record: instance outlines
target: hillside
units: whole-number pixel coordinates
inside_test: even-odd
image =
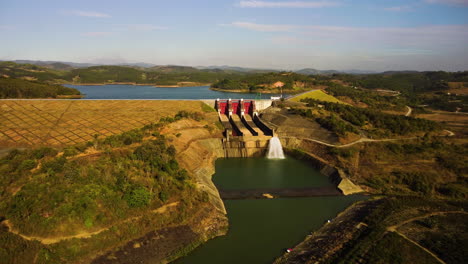
[[[12,151],[0,159],[0,170],[3,176],[0,180],[0,254],[2,261],[13,263],[88,263],[107,252],[110,256],[128,245],[155,251],[155,254],[137,254],[128,263],[147,258],[153,261],[168,262],[206,240],[223,232],[227,223],[222,210],[212,199],[202,184],[198,183],[200,175],[195,176],[193,170],[201,167],[200,163],[185,166],[185,162],[179,155],[182,148],[187,149],[186,137],[176,138],[171,123],[176,127],[190,126],[192,142],[196,137],[209,136],[210,132],[204,128],[206,122],[202,113],[181,111],[173,117],[166,117],[155,123],[110,137],[96,137],[90,142],[67,146],[62,149],[46,147]],[[208,161],[205,169],[210,169],[209,156],[198,155]]]
[[[244,76],[236,76],[229,78],[225,78],[216,83],[212,84],[212,88],[217,90],[226,91],[249,92],[278,93],[282,92],[287,93],[296,93],[312,89],[318,85],[319,83],[316,78],[291,72],[272,72],[268,73],[263,73],[251,74]]]
[[[53,85],[49,84],[30,81],[20,79],[6,78],[0,78],[0,98],[4,99],[7,98],[81,98],[81,93],[77,89],[65,87],[61,85]]]
[[[245,74],[228,71],[218,70],[200,70],[192,67],[176,66],[157,66],[149,68],[145,68],[128,66],[94,66],[83,68],[71,68],[60,65],[52,64],[48,64],[44,66],[40,66],[29,64],[19,64],[12,62],[0,62],[0,76],[25,79],[51,83],[95,84],[124,83],[159,85],[184,86],[207,84],[219,81],[221,79],[241,76]],[[52,65],[57,66],[60,70],[51,69]]]

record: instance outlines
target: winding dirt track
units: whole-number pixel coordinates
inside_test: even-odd
[[[332,144],[322,141],[314,139],[308,138],[298,138],[300,139],[314,142],[331,147],[342,148],[351,146],[359,143],[368,142],[385,142],[394,141],[407,140],[416,139],[417,137],[400,138],[396,139],[371,139],[363,137],[358,140],[355,141],[347,144]],[[284,136],[281,138],[297,138],[295,137],[290,137]]]
[[[82,232],[74,235],[68,236],[45,237],[35,236],[31,236],[25,235],[19,232],[19,230],[15,230],[12,224],[9,220],[4,220],[1,224],[5,225],[8,229],[10,233],[16,234],[26,240],[36,240],[45,245],[54,244],[66,240],[76,238],[89,238],[93,236],[103,232],[110,229],[114,225],[96,230],[92,232]],[[152,213],[159,213],[161,214],[167,211],[169,208],[177,206],[180,202],[172,202],[152,211]],[[129,218],[128,218],[117,224],[127,223],[141,218],[143,216],[138,216]]]
[[[407,106],[406,107],[408,110],[406,114],[404,115],[406,116],[410,116],[412,112],[413,111],[411,107]]]
[[[444,212],[434,212],[420,216],[411,218],[401,222],[399,224],[387,227],[387,231],[389,232],[393,232],[397,234],[411,243],[422,249],[433,257],[439,262],[443,264],[447,264],[445,262],[432,252],[415,241],[409,238],[404,234],[398,231],[397,229],[401,226],[417,220],[423,219],[431,216],[440,215],[444,215],[453,213],[462,214],[468,214],[468,212],[458,211],[446,211]]]

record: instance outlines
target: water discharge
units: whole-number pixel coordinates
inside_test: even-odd
[[[269,146],[267,158],[270,159],[285,159],[282,146],[280,141],[278,137],[272,137],[269,142]]]
[[[233,264],[246,263],[260,264],[273,263],[275,258],[284,254],[286,248],[290,248],[297,244],[313,231],[319,229],[328,219],[332,219],[341,211],[356,201],[363,200],[362,196],[350,195],[352,196],[333,196],[298,198],[257,199],[235,200],[224,200],[229,222],[229,229],[226,235],[213,239],[202,245],[185,257],[174,262],[174,264]],[[219,189],[230,190],[243,190],[261,188],[293,188],[334,186],[325,175],[323,175],[308,162],[287,157],[280,160],[261,158],[221,158],[216,161],[216,172],[213,176],[213,181]]]

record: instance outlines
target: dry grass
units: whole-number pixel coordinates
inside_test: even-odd
[[[160,117],[171,116],[182,110],[189,111],[202,111],[201,102],[195,101],[124,100],[7,100],[2,100],[0,104],[0,147],[36,146],[41,145],[60,146],[84,142],[92,140],[94,135],[105,136],[116,134],[159,121]]]
[[[442,122],[446,124],[448,129],[454,132],[458,135],[468,135],[468,114],[461,113],[457,113],[442,111],[433,111],[433,114],[420,114],[416,117],[427,119],[438,122]]]
[[[454,94],[467,95],[468,95],[468,83],[466,82],[448,82],[449,89],[447,92]]]

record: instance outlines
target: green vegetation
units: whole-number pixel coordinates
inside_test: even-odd
[[[368,89],[381,89],[399,91],[403,93],[419,93],[433,91],[439,91],[446,90],[448,86],[447,82],[464,82],[468,81],[468,71],[451,73],[449,72],[437,71],[439,72],[411,72],[374,74],[362,75],[335,74],[330,77],[342,80],[356,87],[362,87]]]
[[[74,233],[84,227],[78,223],[83,223],[85,228],[92,223],[97,226],[106,226],[113,222],[127,217],[133,214],[132,208],[149,207],[159,207],[164,202],[159,199],[160,192],[165,192],[167,197],[177,196],[181,190],[188,190],[192,188],[188,180],[187,172],[180,169],[174,158],[175,152],[174,148],[166,145],[164,137],[158,136],[144,142],[136,148],[131,147],[116,151],[112,149],[142,142],[143,135],[151,135],[150,130],[143,129],[127,132],[117,136],[113,136],[97,141],[97,146],[102,150],[97,159],[79,158],[67,158],[63,156],[37,156],[38,151],[14,152],[1,160],[2,188],[1,192],[3,199],[1,207],[7,218],[26,234],[44,235],[65,235]],[[14,197],[8,197],[7,186],[12,182],[16,182],[25,177],[31,178]],[[56,228],[63,225],[69,226],[66,231],[61,231]],[[40,169],[30,173],[37,163],[41,164]]]
[[[7,76],[11,78],[28,78],[43,82],[56,83],[72,83],[76,84],[85,83],[98,83],[100,84],[122,82],[140,84],[175,85],[196,84],[206,84],[216,82],[221,79],[244,75],[244,73],[216,70],[200,70],[191,67],[169,66],[154,67],[147,69],[134,67],[118,66],[96,66],[85,68],[62,70],[55,70],[39,66],[27,64],[18,64],[11,62],[0,62],[0,76]]]
[[[444,217],[442,216],[432,216],[415,222],[414,224],[417,228],[425,230],[424,234],[425,235],[418,239],[418,243],[430,250],[442,258],[445,262],[450,264],[463,263],[466,258],[466,253],[464,250],[468,244],[468,239],[464,236],[460,236],[460,230],[467,230],[468,226],[466,221],[461,221],[459,216],[453,214]]]
[[[0,78],[0,98],[56,98],[60,96],[79,96],[80,92],[73,88],[68,88],[61,85],[54,85],[24,80],[19,79],[5,78]]]
[[[467,170],[468,172],[468,144],[452,144],[448,139],[428,138],[423,138],[418,140],[414,140],[410,143],[378,143],[366,144],[359,149],[360,156],[365,157],[363,162],[367,165],[357,172],[359,176],[355,175],[355,180],[362,184],[370,187],[376,191],[381,193],[402,195],[410,193],[414,195],[441,197],[456,199],[466,199],[468,195],[467,181],[468,177]],[[377,166],[385,162],[385,166]],[[350,160],[354,157],[349,157]]]
[[[206,201],[205,195],[195,189],[193,180],[186,170],[180,168],[175,158],[176,150],[159,131],[167,124],[185,118],[202,119],[202,113],[180,112],[173,117],[162,118],[160,122],[106,138],[96,138],[91,142],[74,146],[68,146],[61,153],[57,149],[46,147],[30,150],[14,150],[0,160],[0,220],[6,219],[23,235],[49,238],[68,236],[84,232],[93,232],[100,229],[104,230],[99,236],[86,240],[68,240],[49,246],[23,240],[2,228],[0,232],[0,257],[8,263],[20,261],[29,263],[30,257],[37,256],[37,263],[62,263],[82,259],[116,246],[119,242],[134,239],[169,223],[179,223],[186,219]],[[180,209],[175,214],[159,215],[152,212],[167,203],[178,201]],[[22,256],[22,251],[29,251]]]
[[[397,91],[401,93],[400,98],[389,98],[387,103],[392,103],[397,106],[403,103],[415,107],[419,105],[426,105],[431,108],[440,110],[453,111],[461,111],[466,112],[467,108],[468,100],[466,96],[462,95],[447,94],[449,87],[449,83],[456,82],[468,82],[468,71],[451,73],[439,71],[440,72],[421,72],[399,73],[389,73],[365,75],[334,74],[329,78],[338,79],[354,87],[363,88],[373,90],[380,89],[392,91]],[[343,89],[335,88],[330,89],[336,91],[330,91],[334,95],[338,95],[333,92],[343,93]],[[368,97],[364,94],[362,94],[364,99]],[[386,100],[378,100],[384,102]]]
[[[365,90],[337,84],[333,83],[327,88],[327,92],[334,96],[342,96],[347,97],[353,100],[356,104],[361,102],[365,104],[371,108],[383,110],[400,110],[405,109],[406,102],[403,98],[396,96],[399,94],[391,94],[386,96],[380,95],[376,92],[371,90]],[[329,101],[327,100],[322,100],[319,98],[311,98],[323,101]]]
[[[424,97],[424,101],[423,103],[428,105],[434,109],[455,112],[459,111],[464,112],[468,112],[468,96],[464,95],[456,95],[439,92],[432,95],[428,95]]]
[[[374,109],[360,108],[342,104],[319,101],[307,98],[302,100],[309,107],[316,107],[320,105],[326,110],[334,114],[327,118],[318,118],[317,121],[325,127],[330,129],[337,133],[342,135],[342,132],[351,132],[356,131],[350,125],[346,126],[341,122],[338,121],[336,115],[345,121],[360,129],[364,129],[369,133],[375,136],[388,136],[392,134],[401,135],[406,135],[418,132],[428,132],[435,131],[441,128],[440,125],[435,122],[424,119],[409,117],[398,115],[387,114]]]
[[[398,227],[404,220],[422,216],[423,222],[431,219],[423,217],[430,212],[449,212],[458,211],[461,213],[452,218],[452,222],[440,229],[432,228],[433,233],[428,236],[424,229],[419,228],[412,231],[425,241],[429,239],[436,245],[438,250],[434,250],[438,256],[448,263],[461,263],[455,261],[463,257],[463,251],[467,243],[466,239],[460,240],[460,236],[454,240],[448,240],[460,231],[459,227],[466,226],[462,212],[468,208],[466,202],[451,202],[431,200],[415,197],[391,197],[387,198],[382,198],[379,204],[367,215],[363,221],[367,226],[360,229],[352,240],[345,245],[344,249],[327,261],[326,263],[413,263],[440,263],[430,255],[401,236],[400,234],[393,231],[388,231],[387,227],[394,225]],[[439,255],[439,249],[447,249],[451,252],[445,252]],[[401,231],[397,230],[397,232],[406,232],[404,224]],[[450,214],[440,216],[444,218],[450,217]],[[417,211],[423,208],[423,211]],[[457,242],[463,242],[458,245]],[[410,233],[409,236],[414,235]]]
[[[323,117],[319,117],[315,119],[321,126],[329,130],[334,132],[338,135],[341,136],[345,136],[347,132],[355,133],[359,133],[357,129],[351,125],[345,122],[340,119],[335,115],[329,115],[331,116]]]
[[[409,243],[403,238],[399,235],[392,232],[387,234],[380,240],[375,242],[377,243],[368,254],[366,257],[366,263],[373,263],[380,264],[391,263],[398,264],[411,263],[438,264],[439,262],[420,248],[413,244]]]
[[[283,83],[282,92],[298,92],[311,89],[320,83],[313,77],[290,72],[281,72],[279,73],[263,73],[244,75],[246,76],[239,75],[228,78],[221,79],[219,82],[212,84],[213,88],[224,90],[239,90],[251,92],[274,92],[278,93],[282,90],[273,85],[278,81]]]
[[[317,100],[322,101],[338,103],[342,103],[341,101],[333,96],[327,94],[321,90],[317,90],[309,92],[300,95],[289,100],[293,101],[298,102],[304,99],[308,98]]]

